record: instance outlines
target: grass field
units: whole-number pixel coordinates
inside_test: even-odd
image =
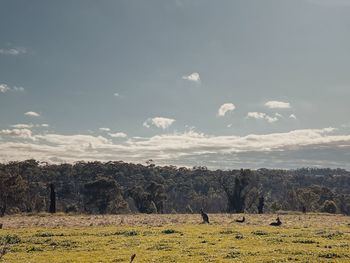
[[[279,215],[284,225],[277,227],[267,225],[275,219],[276,215],[246,215],[247,222],[240,224],[234,221],[242,215],[234,215],[216,214],[210,215],[211,225],[200,224],[201,220],[200,215],[117,215],[99,216],[77,215],[58,215],[8,216],[0,219],[3,224],[3,228],[0,232],[0,243],[8,242],[8,250],[0,262],[31,262],[35,263],[46,262],[52,263],[61,262],[129,262],[131,254],[136,253],[135,262],[290,262],[350,262],[350,217],[335,215],[308,214],[304,215],[294,214]]]

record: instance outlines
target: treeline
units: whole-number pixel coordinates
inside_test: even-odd
[[[209,170],[205,167],[197,167],[189,168],[170,166],[159,167],[150,161],[145,165],[119,162],[78,162],[74,164],[53,164],[41,163],[35,160],[27,160],[20,162],[12,162],[0,165],[0,215],[24,212],[32,213],[41,212],[94,213],[100,214],[111,213],[197,213],[202,207],[206,212],[217,213],[225,212],[234,213],[246,212],[255,213],[273,212],[278,210],[309,211],[320,211],[350,215],[350,172],[342,169],[315,169],[281,170],[262,169],[254,170]]]

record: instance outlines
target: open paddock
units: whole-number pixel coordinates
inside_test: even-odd
[[[201,218],[199,214],[146,215],[142,214],[128,215],[67,215],[63,214],[51,215],[46,214],[32,215],[17,215],[0,218],[3,227],[0,231],[1,248],[6,242],[7,252],[0,261],[5,262],[48,262],[52,263],[67,262],[129,262],[132,254],[137,254],[134,262],[290,262],[350,262],[350,217],[338,215],[320,214],[288,214],[281,213],[282,226],[276,227],[269,226],[269,222],[275,221],[276,215],[270,214],[259,215],[245,214],[246,222],[238,224],[235,219],[242,218],[242,214],[209,214],[211,224],[201,224]]]

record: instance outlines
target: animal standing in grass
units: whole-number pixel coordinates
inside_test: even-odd
[[[279,226],[283,223],[281,222],[279,217],[277,217],[276,220],[276,222],[273,222],[269,224],[272,226]]]
[[[205,223],[209,224],[209,218],[207,214],[205,213],[204,212],[202,208],[201,210],[200,210],[203,221],[203,223]]]
[[[238,223],[244,223],[245,221],[245,216],[243,216],[242,219],[236,219],[235,221]]]
[[[136,256],[136,254],[133,254],[130,259],[130,263],[132,263],[134,260]]]

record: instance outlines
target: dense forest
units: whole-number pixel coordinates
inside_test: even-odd
[[[196,167],[190,168],[170,166],[156,166],[151,159],[145,165],[128,163],[120,161],[112,162],[78,162],[74,164],[55,164],[41,163],[35,160],[27,160],[20,162],[11,162],[4,164],[0,164],[0,215],[25,212],[30,213],[42,212],[91,213],[99,214],[114,213],[196,213],[202,208],[209,213],[239,213],[243,212],[256,213],[274,212],[280,210],[287,210],[307,212],[311,211],[350,214],[350,172],[342,169],[316,169],[306,168],[294,170],[276,170],[266,169],[250,170],[246,169],[236,170],[209,170],[205,167]]]

